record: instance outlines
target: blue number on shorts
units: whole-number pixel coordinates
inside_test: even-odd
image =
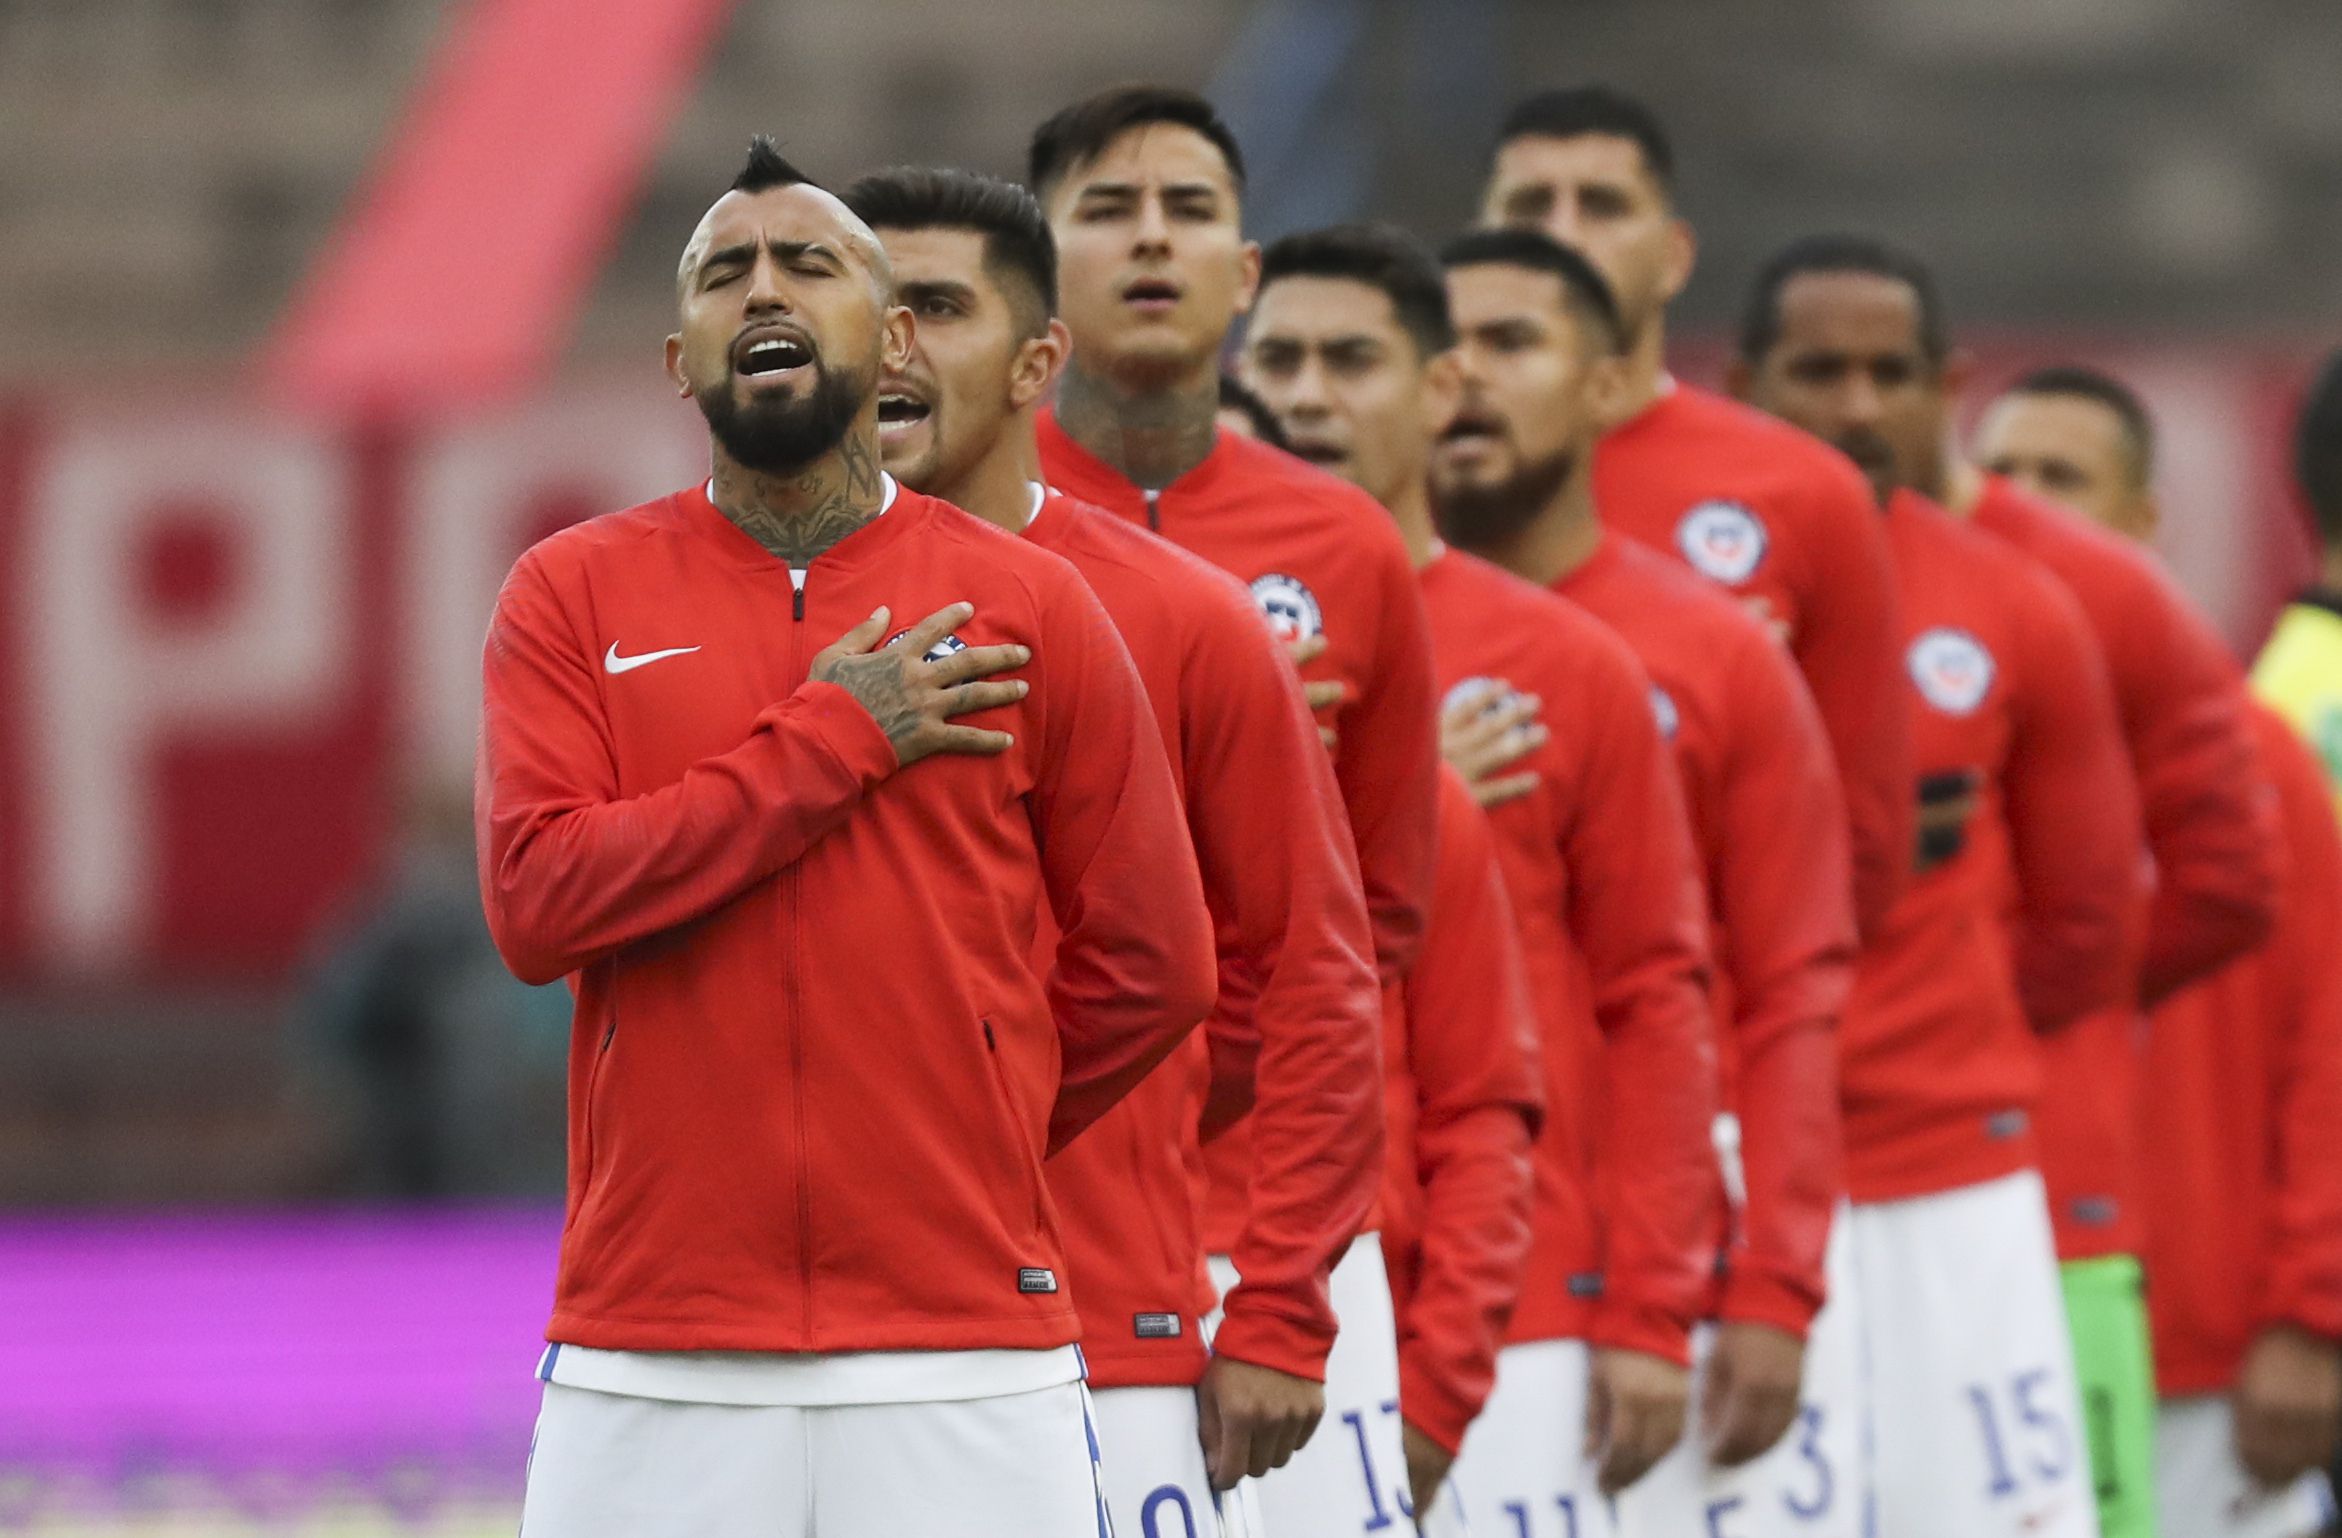
[[[1143,1502],[1140,1515],[1144,1538],[1169,1538],[1159,1526],[1158,1513],[1164,1505],[1176,1505],[1186,1538],[1198,1538],[1192,1508],[1184,1492],[1177,1485],[1163,1485],[1150,1492]]]
[[[1502,1510],[1512,1519],[1519,1538],[1533,1538],[1528,1507],[1525,1503],[1517,1501],[1503,1502]]]
[[[1563,1538],[1580,1538],[1580,1527],[1576,1502],[1573,1495],[1563,1494],[1556,1497],[1556,1504],[1563,1520],[1564,1529]]]
[[[2016,1494],[2018,1484],[2005,1456],[1992,1394],[1987,1386],[1973,1383],[1965,1390],[1977,1417],[1992,1478],[1987,1493],[1996,1500]]]
[[[1376,1532],[1393,1526],[1395,1521],[1383,1499],[1379,1477],[1374,1465],[1363,1411],[1343,1411],[1342,1418],[1351,1427],[1359,1454],[1371,1511],[1362,1528],[1363,1532]]]
[[[2035,1443],[2046,1443],[2047,1453],[2036,1452],[2029,1460],[2029,1473],[2044,1484],[2063,1478],[2073,1467],[2074,1445],[2072,1429],[2053,1407],[2041,1403],[2036,1395],[2052,1383],[2049,1369],[2036,1369],[2017,1374],[2007,1384],[2018,1424],[2036,1434]],[[2005,1449],[1993,1395],[1988,1385],[1970,1385],[1966,1392],[1977,1414],[1992,1475],[1988,1493],[1996,1499],[2016,1493],[2020,1484]]]
[[[1724,1518],[1741,1509],[1745,1503],[1740,1497],[1735,1496],[1707,1504],[1706,1521],[1709,1538],[1736,1538],[1724,1530]]]
[[[1815,1489],[1811,1500],[1801,1500],[1795,1492],[1783,1491],[1783,1503],[1788,1512],[1799,1520],[1809,1522],[1819,1520],[1829,1512],[1834,1499],[1834,1473],[1821,1442],[1824,1424],[1824,1411],[1820,1406],[1806,1405],[1801,1408],[1799,1419],[1800,1434],[1796,1446],[1797,1452],[1814,1471]]]
[[[2051,1372],[2044,1368],[2022,1373],[2012,1380],[2012,1391],[2019,1418],[2027,1426],[2041,1433],[2053,1450],[2051,1456],[2034,1458],[2032,1472],[2045,1483],[2061,1479],[2072,1468],[2074,1447],[2071,1428],[2054,1409],[2036,1402],[2036,1391],[2050,1386]]]

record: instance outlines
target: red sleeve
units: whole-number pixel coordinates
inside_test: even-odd
[[[1588,744],[1580,801],[1563,854],[1570,874],[1569,927],[1587,963],[1596,1018],[1605,1038],[1603,1102],[1609,1114],[1598,1176],[1598,1205],[1605,1222],[1604,1291],[1592,1329],[1593,1342],[1688,1361],[1688,1328],[1701,1311],[1712,1259],[1712,1206],[1716,1185],[1711,1128],[1717,1102],[1712,1038],[1705,990],[1708,964],[1704,906],[1677,773],[1657,727],[1641,668],[1622,649],[1586,698],[1586,720],[1571,723]]]
[[[1826,597],[1809,607],[1794,642],[1795,655],[1832,746],[1851,823],[1854,914],[1862,936],[1876,935],[1910,872],[1914,844],[1913,763],[1901,665],[1903,649],[1896,580],[1883,520],[1860,473],[1847,464],[1828,486],[1827,538],[1814,542],[1815,585]]]
[[[1824,1299],[1824,1256],[1833,1210],[1843,1188],[1835,1032],[1852,980],[1855,939],[1846,873],[1850,859],[1842,793],[1819,720],[1784,656],[1762,643],[1752,645],[1731,677],[1732,739],[1721,791],[1719,848],[1711,852],[1709,879],[1719,926],[1717,949],[1732,1004],[1736,1070],[1734,1106],[1739,1119],[1747,1205],[1721,1310],[1724,1318],[1765,1323],[1802,1336]]]
[[[1415,1281],[1398,1323],[1401,1400],[1405,1419],[1453,1454],[1493,1387],[1496,1352],[1519,1297],[1530,1243],[1531,1152],[1542,1118],[1534,1009],[1491,830],[1460,778],[1442,774],[1436,884],[1425,938],[1407,987],[1408,1069],[1418,1098],[1414,1161],[1423,1214]]]
[[[1214,1351],[1307,1378],[1321,1379],[1337,1326],[1325,1289],[1329,1271],[1365,1223],[1380,1181],[1383,1158],[1381,1000],[1358,869],[1332,770],[1294,672],[1247,596],[1231,585],[1226,604],[1198,617],[1181,675],[1184,775],[1195,847],[1220,925],[1223,980],[1252,1004],[1244,1014],[1215,1013],[1212,1040],[1216,1095],[1234,1078],[1248,1080],[1250,1173],[1245,1223],[1231,1250],[1241,1281],[1225,1298]]]
[[[1378,565],[1379,592],[1374,597],[1378,626],[1371,676],[1357,698],[1344,703],[1337,720],[1336,774],[1355,842],[1382,982],[1393,987],[1404,977],[1420,937],[1432,879],[1436,771],[1438,766],[1437,695],[1429,631],[1418,583],[1403,546],[1387,526],[1374,531],[1387,556]]]
[[[1127,650],[1091,591],[1069,572],[1040,598],[1043,629],[1031,664],[1044,712],[1031,801],[1044,878],[1061,937],[1048,990],[1060,1037],[1061,1079],[1047,1146],[1053,1153],[1118,1101],[1209,1012],[1217,973],[1212,926],[1160,730]]]
[[[2276,1198],[2268,1264],[2258,1305],[2261,1320],[2293,1324],[2330,1339],[2342,1339],[2342,841],[2322,768],[2306,746],[2279,725],[2284,739],[2270,742],[2263,758],[2279,784],[2289,862],[2280,927],[2268,953],[2268,965],[2285,969],[2275,996],[2289,996],[2273,1084],[2277,1100],[2272,1161]]]
[[[2263,941],[2272,926],[2279,878],[2277,836],[2253,737],[2242,673],[2220,638],[2160,571],[2146,567],[2134,592],[2124,595],[2125,616],[2099,616],[2138,787],[2143,823],[2156,874],[2139,984],[2142,1004],[2149,1007]]]
[[[703,916],[797,859],[897,767],[891,744],[868,712],[841,687],[811,682],[758,716],[741,746],[693,765],[677,782],[644,795],[622,798],[592,653],[567,615],[539,556],[531,553],[514,568],[498,598],[484,653],[482,727],[476,784],[476,826],[483,904],[492,936],[507,965],[525,982],[548,983],[622,946]]]
[[[2143,903],[2140,824],[2137,797],[2100,648],[2070,596],[2048,578],[2012,564],[2003,580],[2022,594],[2011,739],[2003,786],[2017,901],[2011,947],[2016,983],[2028,1017],[2037,1030],[2051,1030],[2098,1009],[2126,1001],[2132,992]]]

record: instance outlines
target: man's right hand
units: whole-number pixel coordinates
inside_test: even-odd
[[[1643,1352],[1616,1348],[1596,1348],[1592,1354],[1586,1453],[1597,1460],[1602,1493],[1613,1496],[1634,1484],[1676,1444],[1683,1432],[1689,1396],[1689,1371],[1666,1359]]]
[[[1013,703],[1025,697],[1029,686],[1022,680],[992,680],[989,675],[1026,664],[1032,653],[1018,644],[965,648],[933,661],[925,660],[929,649],[974,615],[973,606],[963,602],[935,612],[889,645],[880,645],[891,619],[884,606],[814,657],[808,679],[836,684],[851,693],[887,735],[902,768],[934,753],[997,755],[1014,741],[1007,732],[952,725],[953,717]]]
[[[1243,1477],[1259,1477],[1285,1464],[1310,1439],[1324,1413],[1323,1385],[1281,1371],[1222,1356],[1212,1358],[1197,1389],[1200,1428],[1206,1467],[1214,1490],[1227,1490]]]
[[[1499,680],[1482,680],[1477,688],[1463,690],[1443,708],[1440,721],[1442,757],[1467,780],[1478,803],[1486,809],[1532,791],[1540,781],[1536,771],[1502,772],[1547,742],[1550,732],[1537,718],[1543,705],[1537,696],[1517,692]]]

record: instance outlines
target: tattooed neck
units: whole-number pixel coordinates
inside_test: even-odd
[[[1199,382],[1183,382],[1166,389],[1133,395],[1080,369],[1077,356],[1060,385],[1056,406],[1058,424],[1079,444],[1144,489],[1161,490],[1203,462],[1215,442],[1219,387],[1216,370],[1205,374]]]
[[[876,517],[881,507],[882,481],[874,431],[857,424],[833,451],[791,475],[755,471],[735,462],[718,447],[715,451],[713,501],[722,514],[777,559],[800,568]]]

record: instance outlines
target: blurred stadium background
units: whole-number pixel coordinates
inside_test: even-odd
[[[510,1532],[534,1402],[530,1374],[558,1224],[565,994],[512,983],[485,944],[469,873],[468,782],[479,634],[502,571],[534,536],[700,474],[700,425],[656,372],[679,244],[757,129],[828,179],[903,160],[1016,172],[1029,126],[1074,94],[1138,76],[1208,87],[1253,156],[1256,234],[1374,211],[1441,233],[1468,215],[1488,135],[1507,101],[1538,84],[1609,78],[1651,97],[1674,125],[1703,265],[1679,318],[1688,373],[1711,373],[1748,272],[1782,238],[1828,226],[1888,233],[1931,255],[1987,377],[2062,357],[2108,362],[2148,393],[2167,437],[2168,553],[2243,647],[2306,561],[2282,477],[2282,430],[2309,353],[2342,333],[2342,13],[2328,0],[1416,0],[995,0],[980,9],[923,0],[0,0],[0,850],[0,1533]]]

